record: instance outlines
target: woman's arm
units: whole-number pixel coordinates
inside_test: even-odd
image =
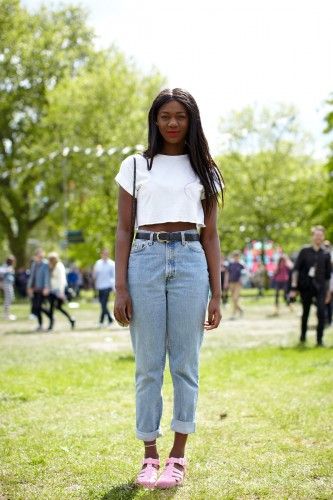
[[[116,236],[115,257],[115,286],[116,294],[114,308],[114,315],[117,321],[124,326],[128,325],[131,319],[132,311],[132,305],[128,290],[127,277],[128,261],[133,237],[132,216],[132,196],[125,190],[119,186],[118,205],[118,220]]]
[[[220,260],[221,256],[219,239],[217,231],[217,203],[215,202],[210,214],[205,216],[205,227],[201,231],[200,239],[205,252],[208,266],[210,285],[211,293],[211,297],[208,308],[208,320],[205,324],[205,329],[210,330],[218,327],[222,317],[220,305],[221,299],[221,278],[220,271],[221,267]],[[205,200],[202,201],[205,210]]]

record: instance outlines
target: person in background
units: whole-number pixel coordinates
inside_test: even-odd
[[[15,288],[18,294],[21,298],[25,298],[27,295],[27,285],[29,277],[27,270],[23,267],[19,267],[21,268],[18,268],[15,274]]]
[[[78,292],[79,286],[79,276],[77,272],[77,268],[74,266],[72,266],[69,270],[67,274],[67,280],[68,288],[72,289],[75,293],[75,296]]]
[[[228,266],[228,262],[226,261],[223,253],[221,253],[221,283],[222,301],[223,305],[226,305],[228,300],[228,295],[229,279]]]
[[[258,267],[254,274],[253,279],[253,283],[255,287],[256,287],[258,291],[257,298],[258,299],[264,295],[263,293],[264,287],[265,289],[265,284],[267,273],[265,265],[261,260],[258,265]]]
[[[10,307],[15,297],[14,292],[15,270],[15,265],[16,261],[15,256],[11,255],[7,257],[6,262],[2,269],[3,281],[4,303],[4,315],[5,319],[13,321],[16,320],[16,316],[10,313]]]
[[[32,299],[32,314],[37,317],[38,325],[36,331],[43,331],[42,321],[43,323],[42,314],[43,313],[50,319],[50,311],[44,307],[44,302],[50,291],[50,277],[48,261],[44,257],[44,250],[40,248],[35,251],[34,259],[31,266],[27,289],[29,297]]]
[[[325,231],[323,226],[316,226],[312,228],[312,244],[301,249],[297,258],[294,268],[292,278],[292,285],[290,295],[291,299],[295,297],[298,291],[300,294],[303,312],[302,313],[300,343],[304,344],[306,340],[307,324],[311,305],[315,298],[317,309],[317,316],[318,320],[317,327],[317,346],[323,346],[323,340],[325,317],[325,305],[331,300],[329,285],[330,287],[331,272],[332,266],[331,257],[323,245]]]
[[[282,290],[284,300],[288,305],[288,299],[287,295],[288,285],[290,273],[290,269],[288,265],[288,262],[285,256],[281,256],[278,262],[277,267],[273,275],[273,279],[275,290],[275,310],[274,315],[278,316],[279,312],[279,301],[280,293]]]
[[[333,303],[333,266],[331,269],[330,287],[329,285],[330,295],[330,299],[325,305],[325,326],[329,327],[332,323]],[[327,251],[331,256],[331,261],[333,261],[333,249],[331,244],[330,241],[326,240],[324,242],[324,246]]]
[[[286,301],[290,311],[293,311],[293,301],[296,299],[291,300],[290,295],[291,288],[292,284],[292,277],[294,265],[294,261],[287,254],[286,256],[286,261],[287,263],[289,276],[286,291]]]
[[[230,319],[232,320],[236,319],[236,314],[239,313],[240,317],[243,315],[243,310],[239,304],[239,299],[242,286],[241,278],[242,276],[242,271],[245,269],[243,264],[240,263],[240,258],[241,254],[238,250],[233,252],[232,256],[233,260],[229,265],[228,269],[229,279],[229,288],[231,293],[232,307],[232,315]]]
[[[94,281],[93,277],[92,272],[91,270],[84,270],[82,274],[83,285],[83,289],[86,290],[90,290],[94,288]]]
[[[102,327],[104,322],[104,318],[107,317],[110,327],[113,322],[113,319],[108,308],[108,302],[109,296],[115,285],[115,262],[109,258],[109,253],[107,249],[103,249],[101,253],[101,258],[95,264],[93,272],[93,276],[95,284],[95,288],[98,292],[98,296],[101,307],[101,311],[99,323],[99,327]]]
[[[65,290],[67,283],[65,266],[64,265],[59,258],[58,254],[55,252],[53,252],[48,255],[49,266],[50,270],[50,291],[49,295],[50,311],[50,322],[48,330],[52,331],[54,324],[54,309],[58,310],[68,319],[72,329],[74,329],[75,325],[75,319],[71,317],[69,313],[62,307],[65,301]]]
[[[74,289],[75,291],[76,297],[80,297],[80,293],[82,288],[83,288],[83,276],[81,270],[77,267],[75,267],[74,270],[77,276],[76,288]]]

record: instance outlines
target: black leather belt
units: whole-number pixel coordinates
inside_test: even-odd
[[[161,242],[182,241],[182,232],[153,232],[153,241]],[[200,241],[200,234],[188,233],[184,232],[184,237],[185,241]],[[139,239],[150,240],[151,232],[142,232],[138,231],[136,234],[135,239]]]

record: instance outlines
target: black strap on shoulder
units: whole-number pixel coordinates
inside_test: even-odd
[[[133,179],[132,200],[132,226],[133,236],[135,232],[135,224],[137,209],[137,199],[135,195],[136,195],[136,173],[137,171],[136,158],[137,157],[133,156],[133,163],[134,161],[133,170]],[[149,162],[148,158],[146,158],[147,168],[148,171],[149,169]]]

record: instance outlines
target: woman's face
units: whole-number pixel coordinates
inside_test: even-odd
[[[189,117],[186,108],[182,104],[174,100],[172,100],[160,107],[157,117],[157,121],[156,123],[161,134],[165,142],[172,144],[178,144],[185,143],[185,140],[189,125]]]

